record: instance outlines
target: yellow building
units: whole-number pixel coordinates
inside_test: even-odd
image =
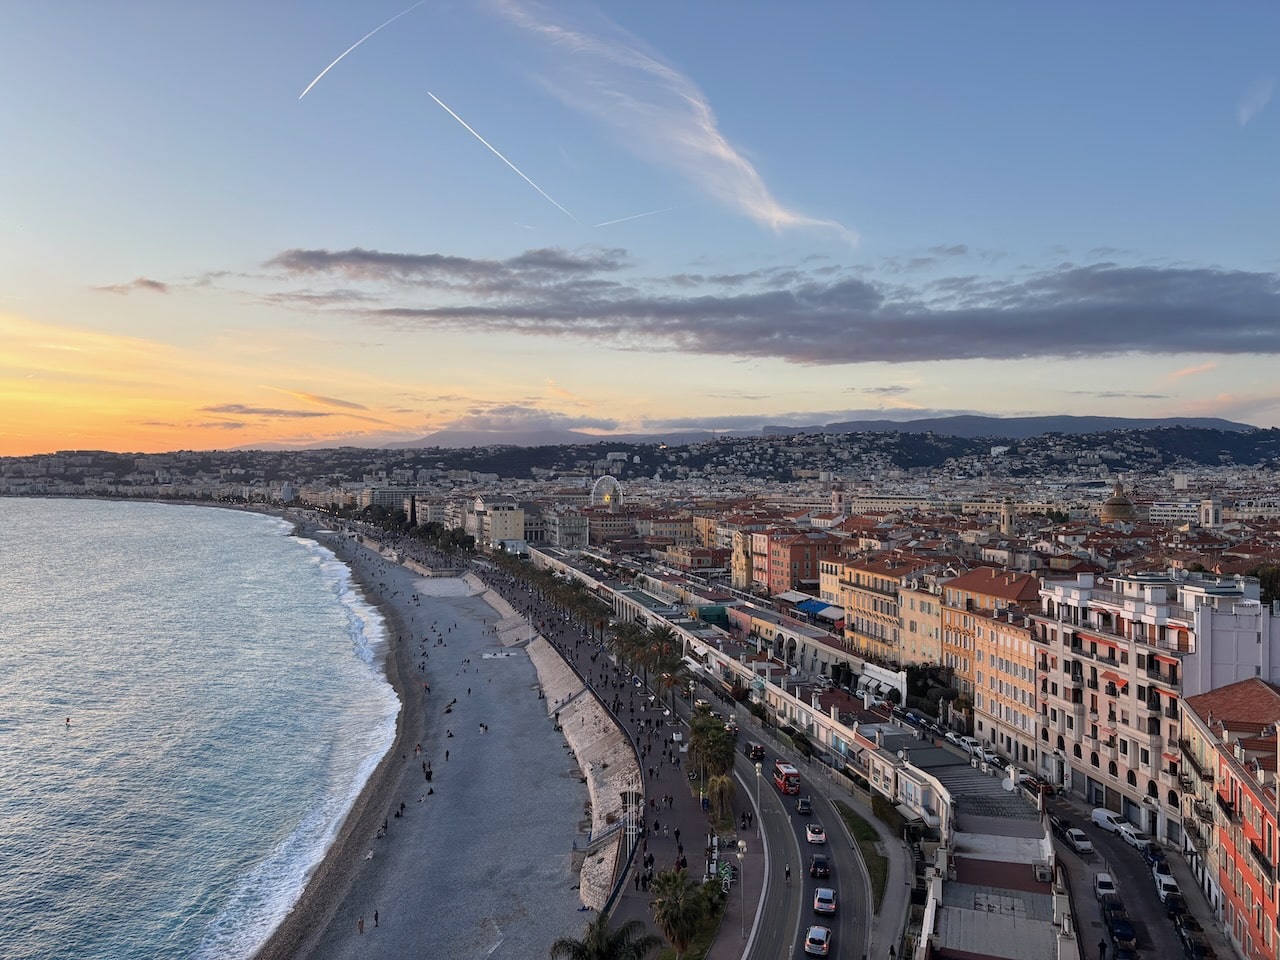
[[[1031,622],[1027,615],[1010,605],[999,612],[986,612],[975,615],[974,650],[975,672],[975,688],[973,696],[974,737],[1005,758],[1035,770],[1039,724],[1037,712],[1036,659],[1032,641]]]

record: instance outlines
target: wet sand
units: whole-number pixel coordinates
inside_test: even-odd
[[[532,661],[508,620],[499,636],[499,615],[463,579],[429,580],[338,534],[303,530],[351,566],[355,580],[386,619],[389,641],[385,672],[403,702],[395,742],[370,779],[294,909],[256,955],[257,960],[325,960],[356,957],[545,956],[558,936],[578,935],[588,914],[581,912],[574,849],[584,841],[589,822],[587,789],[569,746],[554,729]],[[429,783],[422,766],[431,764]]]

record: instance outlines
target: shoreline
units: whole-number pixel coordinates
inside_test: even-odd
[[[292,523],[294,536],[313,540],[332,551],[337,559],[349,568],[353,582],[359,586],[367,601],[376,608],[386,623],[387,647],[382,669],[401,703],[394,740],[371,774],[344,819],[336,837],[315,868],[289,912],[252,956],[253,960],[292,960],[311,950],[332,921],[356,877],[348,865],[358,861],[403,782],[404,767],[396,758],[412,752],[410,729],[421,729],[425,722],[425,704],[421,688],[404,682],[412,664],[406,662],[412,647],[396,639],[409,633],[397,605],[381,598],[364,565],[357,562],[356,550],[365,549],[338,532],[327,536],[302,521],[281,513],[272,513]]]
[[[352,581],[387,622],[386,677],[401,702],[393,743],[374,769],[288,914],[252,955],[253,960],[345,960],[356,957],[404,957],[422,949],[424,935],[445,955],[486,956],[502,944],[521,953],[544,954],[555,938],[579,932],[583,912],[590,914],[604,901],[598,890],[609,887],[590,865],[612,877],[612,858],[588,839],[599,830],[594,783],[579,747],[555,732],[549,702],[543,699],[547,658],[569,671],[559,656],[535,657],[534,649],[552,651],[530,622],[472,573],[440,579],[437,594],[423,564],[401,556],[394,546],[345,534],[288,513],[294,535],[321,543],[351,570]],[[510,857],[511,833],[499,825],[526,821],[540,826],[521,843],[519,856]],[[467,892],[484,889],[495,899],[486,905]],[[436,771],[424,784],[428,761]],[[439,639],[428,651],[427,634]]]

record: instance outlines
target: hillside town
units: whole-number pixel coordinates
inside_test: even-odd
[[[516,455],[506,449],[487,462],[475,451],[340,451],[183,453],[140,455],[70,452],[0,461],[0,494],[133,497],[284,505],[373,531],[410,551],[419,539],[526,562],[586,589],[615,622],[670,627],[686,651],[681,675],[723,697],[750,702],[838,778],[884,797],[917,841],[916,956],[945,955],[949,912],[964,911],[944,891],[965,878],[965,860],[1025,862],[1028,873],[1009,888],[1046,899],[1044,922],[1029,934],[1048,954],[1062,924],[1050,877],[1053,843],[1039,831],[1051,794],[1115,813],[1125,828],[1172,852],[1242,956],[1277,956],[1277,773],[1280,743],[1280,501],[1271,464],[1201,464],[1128,439],[1053,437],[1006,446],[938,439],[946,455],[936,462],[903,463],[900,446],[877,455],[878,439],[804,436],[715,443],[715,449],[637,447],[560,450],[540,465],[525,453],[518,475],[485,468]],[[935,748],[934,737],[962,746],[965,762]]]

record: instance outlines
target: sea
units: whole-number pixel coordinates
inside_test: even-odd
[[[348,568],[315,542],[293,536],[290,525],[276,517],[221,508],[87,500],[0,498],[0,957],[10,960],[87,960],[171,957],[234,960],[251,956],[291,907],[373,769],[392,743],[399,701],[382,673],[387,631],[379,613],[353,585]]]

